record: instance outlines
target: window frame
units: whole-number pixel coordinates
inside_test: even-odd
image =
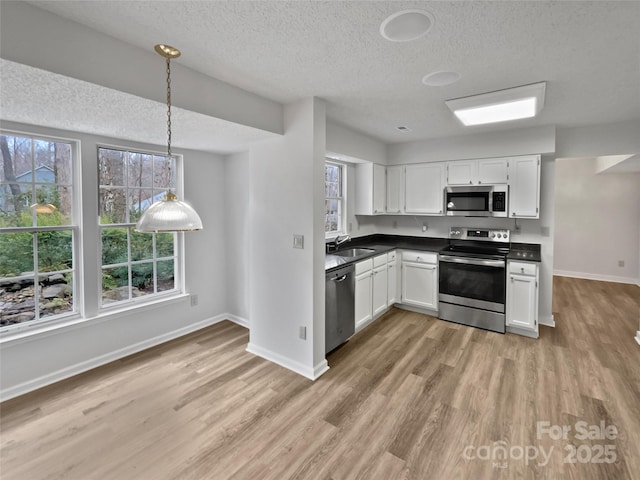
[[[34,286],[39,283],[39,277],[45,274],[72,273],[72,310],[45,317],[40,317],[40,308],[34,308],[36,318],[24,322],[0,327],[0,337],[5,337],[31,330],[38,330],[78,319],[84,316],[84,271],[82,259],[82,240],[81,227],[83,216],[82,206],[81,157],[81,140],[53,135],[35,133],[2,128],[0,135],[27,138],[33,142],[38,140],[47,142],[64,143],[70,145],[71,179],[71,184],[62,184],[41,182],[37,182],[34,174],[29,182],[17,182],[31,185],[32,192],[36,191],[36,185],[57,185],[65,187],[71,187],[71,224],[56,226],[32,225],[28,227],[0,227],[0,232],[4,234],[21,233],[31,233],[33,237],[33,264],[34,272],[33,276],[23,275],[12,277],[18,280],[33,278]],[[38,233],[53,231],[70,231],[72,235],[71,240],[71,256],[72,268],[59,270],[51,272],[39,272],[38,267]],[[32,145],[32,168],[35,168],[34,154]],[[34,302],[40,298],[35,288]]]
[[[325,201],[331,199],[337,199],[339,202],[339,223],[337,231],[326,232],[326,218],[325,221],[325,240],[330,240],[347,233],[346,225],[347,211],[347,165],[327,157],[325,160]],[[340,179],[339,184],[341,195],[340,197],[326,197],[326,166],[328,165],[339,167],[340,171]],[[325,207],[325,213],[326,211],[326,205]]]
[[[96,216],[98,244],[97,267],[98,277],[96,282],[97,286],[97,305],[99,313],[106,313],[154,303],[181,296],[185,294],[184,273],[184,232],[175,232],[174,241],[174,256],[170,257],[156,257],[156,233],[148,234],[153,236],[153,253],[151,259],[137,260],[131,260],[131,235],[137,222],[105,224],[100,224],[100,189],[102,185],[100,181],[100,149],[118,150],[128,155],[129,153],[167,157],[166,152],[97,142],[96,147],[97,205],[98,211]],[[102,274],[104,267],[102,260],[102,231],[112,229],[128,229],[127,236],[127,261],[115,264],[109,264],[107,268],[128,267],[128,277],[129,299],[108,302],[104,302],[102,284]],[[154,284],[157,284],[157,262],[172,258],[174,262],[174,288],[136,297],[132,295],[132,265],[152,263],[154,272]],[[171,157],[175,159],[175,186],[173,190],[180,199],[183,195],[183,154],[172,153]],[[130,185],[124,185],[126,190]]]

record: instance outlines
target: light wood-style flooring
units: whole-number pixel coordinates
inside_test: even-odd
[[[634,340],[640,316],[640,287],[558,277],[554,278],[555,329],[542,326],[539,340],[488,332],[394,309],[329,356],[330,370],[314,383],[246,352],[248,331],[228,321],[1,404],[1,480],[76,479],[252,479],[405,479],[640,479],[640,347]],[[617,430],[614,439],[576,439],[576,423],[613,425]],[[566,440],[537,434],[537,422],[570,427]]]

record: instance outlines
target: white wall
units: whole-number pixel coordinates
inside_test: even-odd
[[[423,141],[392,144],[388,146],[387,158],[390,165],[452,160],[484,158],[532,154],[549,154],[555,152],[555,128],[551,126],[515,129],[493,132],[488,132],[433,139]]]
[[[285,106],[285,135],[281,138],[257,143],[250,147],[250,223],[249,260],[251,264],[249,287],[251,325],[249,351],[275,362],[310,378],[315,378],[325,371],[327,366],[324,356],[324,173],[325,151],[325,105],[319,99],[305,99]],[[293,249],[293,234],[304,234],[304,249]],[[299,338],[299,327],[306,327],[306,341]]]
[[[176,152],[184,155],[184,177],[185,197],[199,213],[203,221],[204,230],[185,235],[185,276],[186,291],[199,296],[199,305],[191,308],[188,296],[159,304],[105,315],[98,315],[98,268],[99,262],[97,214],[97,143],[163,152],[164,146],[139,144],[112,138],[102,138],[84,134],[12,123],[3,121],[0,126],[6,129],[77,140],[81,142],[81,174],[83,230],[84,241],[82,259],[84,265],[85,315],[89,320],[14,340],[3,338],[0,350],[0,396],[5,399],[73,375],[142,349],[207,325],[223,318],[226,310],[225,272],[226,268],[225,238],[220,233],[224,228],[224,163],[221,157],[206,153],[185,150]]]
[[[596,173],[597,158],[564,158],[556,160],[556,201],[555,260],[554,269],[556,274],[637,284],[640,280],[639,259],[640,219],[640,173]],[[617,266],[620,260],[624,261],[625,267]]]
[[[249,241],[251,233],[251,228],[249,204],[249,164],[250,160],[249,151],[227,156],[224,162],[225,206],[225,227],[223,232],[225,239],[227,264],[226,273],[227,311],[238,323],[248,325],[249,317],[249,278],[250,274],[249,259]]]
[[[24,2],[2,2],[0,4],[0,53],[2,58],[160,102],[165,103],[165,93],[158,86],[159,57],[153,50],[153,45],[163,39],[150,39],[148,51],[138,48],[112,37]],[[181,88],[171,93],[173,106],[237,123],[276,133],[283,133],[282,117],[283,107],[278,103],[192,70],[178,63],[172,63],[172,72],[180,78]],[[123,75],[122,72],[137,73]]]
[[[383,142],[356,131],[332,121],[328,121],[326,125],[326,148],[327,154],[334,156],[338,159],[348,161],[366,161],[383,165],[387,163],[387,147]]]
[[[556,158],[592,157],[614,155],[622,155],[640,152],[640,118],[612,124],[608,124],[570,128],[558,128],[556,135]]]

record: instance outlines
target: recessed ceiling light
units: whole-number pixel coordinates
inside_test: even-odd
[[[397,42],[405,42],[417,39],[425,35],[433,25],[435,20],[432,14],[426,11],[411,9],[394,13],[383,21],[380,27],[380,33],[386,40]]]
[[[457,72],[449,71],[438,71],[427,75],[422,79],[422,83],[429,86],[444,86],[449,85],[457,81],[462,77]]]
[[[546,81],[534,84],[451,100],[446,100],[446,104],[461,122],[466,126],[478,125],[508,121],[534,117],[540,112],[544,105]]]

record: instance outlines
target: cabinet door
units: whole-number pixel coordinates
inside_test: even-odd
[[[473,160],[474,161],[456,161],[447,163],[447,185],[470,185],[476,183],[477,171],[477,161]]]
[[[386,171],[384,166],[373,164],[373,196],[372,200],[373,208],[373,213],[376,214],[384,213],[386,209],[385,205],[386,201]]]
[[[387,306],[388,284],[388,278],[387,265],[385,264],[373,270],[372,287],[372,314],[374,317],[378,314],[386,310]]]
[[[539,212],[540,169],[540,156],[526,156],[524,157],[513,157],[509,159],[509,207],[510,217],[517,218],[521,217],[526,218],[539,218]]]
[[[393,167],[387,167],[386,172],[386,213],[401,213],[402,209],[402,184],[403,166],[395,166]]]
[[[372,318],[372,271],[370,270],[356,276],[355,283],[355,325],[356,329],[364,323]]]
[[[392,259],[394,260],[389,260],[387,266],[387,278],[388,284],[387,301],[387,305],[391,306],[399,301],[398,298],[398,262],[397,258]]]
[[[537,330],[537,284],[536,277],[512,274],[510,273],[507,288],[507,308],[506,325],[532,330]]]
[[[444,164],[438,163],[433,163],[429,164],[423,164],[407,165],[405,168],[405,213],[410,213],[436,215],[442,215],[443,211],[444,191],[443,192],[444,170]]]
[[[416,306],[433,310],[437,310],[437,266],[433,265],[403,262],[402,267],[402,303]]]
[[[507,159],[503,158],[499,158],[495,159],[483,159],[478,161],[478,184],[506,184],[508,180]]]

